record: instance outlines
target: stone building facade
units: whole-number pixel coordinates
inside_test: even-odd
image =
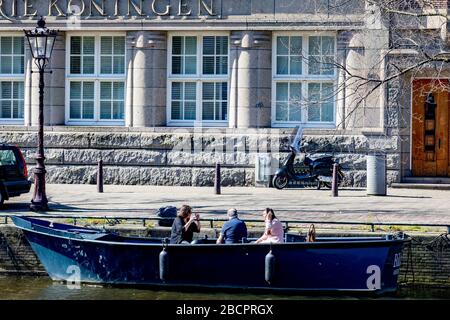
[[[47,180],[56,183],[94,183],[98,158],[105,162],[105,182],[122,184],[193,185],[212,185],[214,164],[223,163],[223,181],[225,185],[252,185],[261,178],[254,168],[260,154],[271,153],[275,163],[285,157],[299,127],[303,128],[309,153],[332,153],[344,167],[348,184],[359,186],[365,185],[365,155],[374,152],[387,153],[388,179],[391,183],[411,175],[411,124],[401,124],[399,118],[403,111],[411,110],[411,103],[397,95],[390,100],[389,96],[395,89],[388,83],[379,86],[363,99],[358,100],[360,87],[348,79],[350,75],[386,77],[385,60],[390,58],[391,21],[386,21],[380,11],[361,0],[344,1],[238,0],[2,0],[0,4],[0,142],[17,144],[23,148],[28,164],[33,165],[38,109],[38,78],[22,29],[35,28],[37,16],[45,16],[47,27],[60,30],[49,66],[53,73],[45,75],[45,135]]]

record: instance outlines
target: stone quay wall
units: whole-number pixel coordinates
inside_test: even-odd
[[[398,280],[400,284],[439,287],[450,287],[450,248],[447,242],[443,236],[431,236],[426,236],[414,237],[410,247],[406,246],[403,250],[402,255],[400,272]],[[45,275],[45,270],[38,260],[24,236],[21,230],[17,229],[10,225],[0,225],[0,274],[22,274]],[[128,229],[124,228],[110,227],[110,229],[115,230],[124,235],[132,235],[162,237],[167,237],[170,232],[169,228],[165,228],[159,227],[151,229],[146,228],[136,229]],[[196,237],[201,238],[206,234],[210,237],[216,237],[218,230],[210,229],[205,229]],[[262,232],[262,230],[249,230],[249,237],[259,237]],[[345,236],[342,233],[337,236]]]
[[[272,159],[271,173],[275,172],[279,165],[289,154],[289,146],[295,135],[293,129],[227,129],[159,128],[147,131],[124,127],[104,128],[62,127],[46,127],[44,140],[48,183],[59,183],[96,184],[98,159],[104,160],[104,184],[145,185],[210,186],[214,184],[214,168],[216,163],[221,163],[222,186],[255,186],[255,163],[259,154],[271,153]],[[366,183],[366,154],[374,152],[383,152],[387,153],[388,183],[399,181],[400,164],[399,141],[395,135],[364,135],[358,132],[320,131],[309,130],[304,132],[304,139],[308,144],[306,151],[316,156],[326,154],[334,155],[343,168],[346,176],[345,185],[363,187]],[[35,128],[20,127],[18,131],[6,127],[0,130],[0,143],[17,145],[22,149],[31,177],[37,143],[37,136]]]

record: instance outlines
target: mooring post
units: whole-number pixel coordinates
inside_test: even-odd
[[[215,179],[214,184],[215,190],[215,194],[221,194],[221,178],[220,163],[216,163],[215,170]]]
[[[338,174],[337,172],[338,168],[338,164],[334,163],[336,164],[333,164],[332,182],[332,196],[334,197],[338,197]]]
[[[98,162],[97,179],[97,190],[99,193],[103,193],[103,160],[101,159],[100,158]]]

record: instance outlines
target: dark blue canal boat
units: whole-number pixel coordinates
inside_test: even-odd
[[[120,285],[148,285],[182,287],[200,287],[269,290],[306,291],[321,291],[370,292],[380,293],[396,291],[401,258],[402,247],[407,240],[404,236],[368,237],[317,238],[315,242],[306,242],[303,236],[287,234],[287,242],[279,244],[259,244],[249,243],[216,245],[214,239],[206,239],[194,244],[182,244],[172,245],[159,238],[126,237],[107,231],[81,227],[25,217],[13,217],[14,224],[24,231],[26,237],[51,278],[58,281],[79,281],[85,283]]]

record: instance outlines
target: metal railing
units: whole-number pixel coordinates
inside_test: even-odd
[[[320,225],[342,225],[365,226],[370,227],[371,233],[376,231],[375,227],[387,226],[392,227],[392,226],[405,227],[423,227],[446,228],[448,233],[450,233],[450,224],[436,224],[432,223],[428,224],[418,223],[401,223],[393,222],[389,223],[379,222],[368,222],[346,221],[334,221],[312,220],[283,220],[282,223],[286,231],[288,230],[296,225],[305,225],[309,224]],[[164,218],[155,216],[143,217],[110,216],[82,216],[60,215],[21,215],[19,216],[32,218],[55,219],[71,219],[73,224],[76,225],[81,220],[97,219],[104,220],[109,224],[115,225],[120,224],[122,220],[129,221],[141,221],[142,226],[146,226],[147,221],[152,221],[167,220],[172,218]],[[215,223],[224,222],[229,220],[225,218],[202,218],[201,222],[209,222],[210,228],[215,228]],[[264,223],[264,221],[260,219],[245,219],[245,223]],[[8,224],[8,220],[12,215],[1,215],[3,218],[3,224]]]

